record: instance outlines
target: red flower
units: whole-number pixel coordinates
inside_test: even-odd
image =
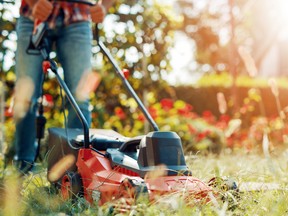
[[[186,105],[182,108],[179,108],[178,110],[178,114],[179,114],[183,116],[187,116],[187,117],[192,115],[189,115],[193,108],[193,106],[189,104],[184,104]]]
[[[201,132],[197,134],[196,141],[198,142],[202,140],[206,137],[206,133],[205,132]]]
[[[234,147],[235,137],[234,138],[233,134],[229,137],[227,137],[226,142],[226,146],[229,148],[233,148]]]
[[[126,118],[126,114],[125,113],[121,107],[116,107],[115,109],[115,113],[117,117],[120,117],[118,118],[122,120]]]
[[[168,111],[173,108],[174,103],[172,99],[166,98],[165,98],[160,101],[162,108],[166,111]]]
[[[148,110],[152,118],[154,119],[158,117],[158,113],[156,108],[152,107],[148,107],[150,108]]]
[[[187,125],[188,127],[188,129],[191,134],[195,134],[197,131],[195,127],[193,125],[189,124]]]
[[[122,70],[123,76],[126,78],[124,79],[128,79],[128,78],[130,75],[130,71],[128,69],[124,69]]]
[[[214,123],[215,119],[215,118],[212,113],[212,112],[207,110],[203,112],[202,115],[203,119],[207,122],[210,123]]]
[[[193,110],[193,106],[187,103],[185,109],[186,107],[186,110],[190,112],[191,111]]]
[[[215,126],[220,129],[222,130],[226,129],[228,124],[226,122],[220,121],[216,123]]]
[[[219,120],[222,122],[228,123],[230,120],[230,116],[228,115],[222,114],[224,115],[221,115]]]
[[[197,114],[193,112],[188,112],[190,113],[185,114],[185,117],[190,119],[194,119],[198,117],[198,115]]]
[[[7,117],[13,117],[13,109],[10,107],[5,107],[5,109],[4,116]]]
[[[54,103],[52,95],[48,94],[44,94],[43,97],[43,104],[44,106],[53,107],[54,105]]]
[[[210,130],[206,130],[202,133],[206,134],[204,135],[207,136],[211,134],[211,131]]]
[[[45,98],[47,102],[53,102],[53,99],[52,95],[48,94],[45,94],[44,97]]]
[[[144,114],[140,113],[138,116],[138,120],[142,122],[146,121],[145,120],[145,118]]]
[[[205,118],[209,118],[213,116],[212,112],[208,110],[204,111],[203,110],[202,116]]]
[[[230,116],[229,116],[225,114],[224,114],[219,117],[219,121],[216,123],[216,127],[221,129],[224,130],[228,125],[230,120]]]

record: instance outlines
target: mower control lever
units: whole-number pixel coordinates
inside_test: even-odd
[[[27,54],[41,54],[41,48],[43,51],[43,44],[45,47],[45,34],[47,30],[47,23],[45,22],[41,22],[38,24],[37,25],[35,21],[34,28],[34,30],[32,35],[31,36],[29,45],[26,50]],[[47,57],[43,58],[46,59]]]
[[[47,26],[46,22],[42,22],[35,28],[35,32],[32,34],[31,41],[36,49],[38,48],[41,43],[46,31],[47,27]]]

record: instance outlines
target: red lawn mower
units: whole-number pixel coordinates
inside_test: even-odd
[[[30,50],[39,50],[44,59],[43,66],[45,72],[49,71],[54,73],[67,98],[72,105],[83,125],[83,129],[55,128],[48,128],[49,134],[48,144],[49,148],[48,161],[48,179],[52,184],[56,184],[60,183],[61,194],[66,199],[82,196],[91,203],[98,203],[100,206],[107,202],[112,202],[124,197],[133,202],[139,198],[144,197],[152,201],[166,194],[178,194],[185,199],[193,199],[206,202],[210,200],[209,195],[213,190],[211,185],[217,181],[215,179],[207,184],[192,175],[186,164],[180,138],[175,132],[167,131],[160,131],[157,125],[125,77],[123,73],[103,43],[97,38],[98,46],[114,67],[117,74],[121,79],[128,91],[135,100],[152,127],[153,131],[147,134],[140,136],[128,138],[112,130],[102,129],[89,129],[88,125],[75,100],[64,82],[57,72],[57,66],[55,62],[50,59],[45,46],[45,37],[46,23],[40,23],[31,39]],[[91,2],[69,0],[69,2],[79,2],[91,5]],[[234,182],[229,188],[236,189],[237,187]]]

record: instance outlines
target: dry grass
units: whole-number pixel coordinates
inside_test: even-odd
[[[215,200],[206,205],[197,205],[190,207],[180,200],[174,199],[164,203],[156,203],[149,205],[146,203],[141,203],[121,215],[224,215],[287,215],[288,192],[286,191],[288,179],[287,152],[283,152],[276,157],[266,158],[257,154],[244,155],[246,154],[230,154],[218,156],[209,155],[207,156],[196,155],[187,156],[187,163],[195,176],[206,182],[211,178],[215,176],[230,176],[238,182],[239,187],[243,186],[246,182],[269,183],[267,187],[258,187],[256,191],[241,191],[240,198],[236,200],[231,207],[231,198],[228,193],[226,201]],[[96,205],[90,205],[83,199],[79,199],[76,203],[68,202],[64,202],[59,195],[52,191],[46,179],[46,172],[44,168],[38,173],[19,179],[12,175],[11,168],[6,171],[5,179],[0,183],[1,203],[0,215],[78,215],[109,215],[109,204],[100,208]]]

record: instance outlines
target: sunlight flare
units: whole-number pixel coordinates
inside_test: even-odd
[[[89,99],[90,93],[91,93],[96,90],[101,80],[101,76],[96,72],[90,72],[90,71],[83,74],[76,90],[76,98],[80,101],[84,101],[88,99]]]
[[[51,169],[48,173],[47,177],[50,182],[55,182],[59,179],[64,175],[66,171],[70,169],[76,161],[75,155],[69,154],[59,160]]]
[[[31,78],[29,77],[22,77],[17,81],[15,86],[14,101],[14,105],[13,109],[14,117],[15,121],[18,121],[24,117],[28,111],[30,106],[32,97],[34,93],[34,84]]]

